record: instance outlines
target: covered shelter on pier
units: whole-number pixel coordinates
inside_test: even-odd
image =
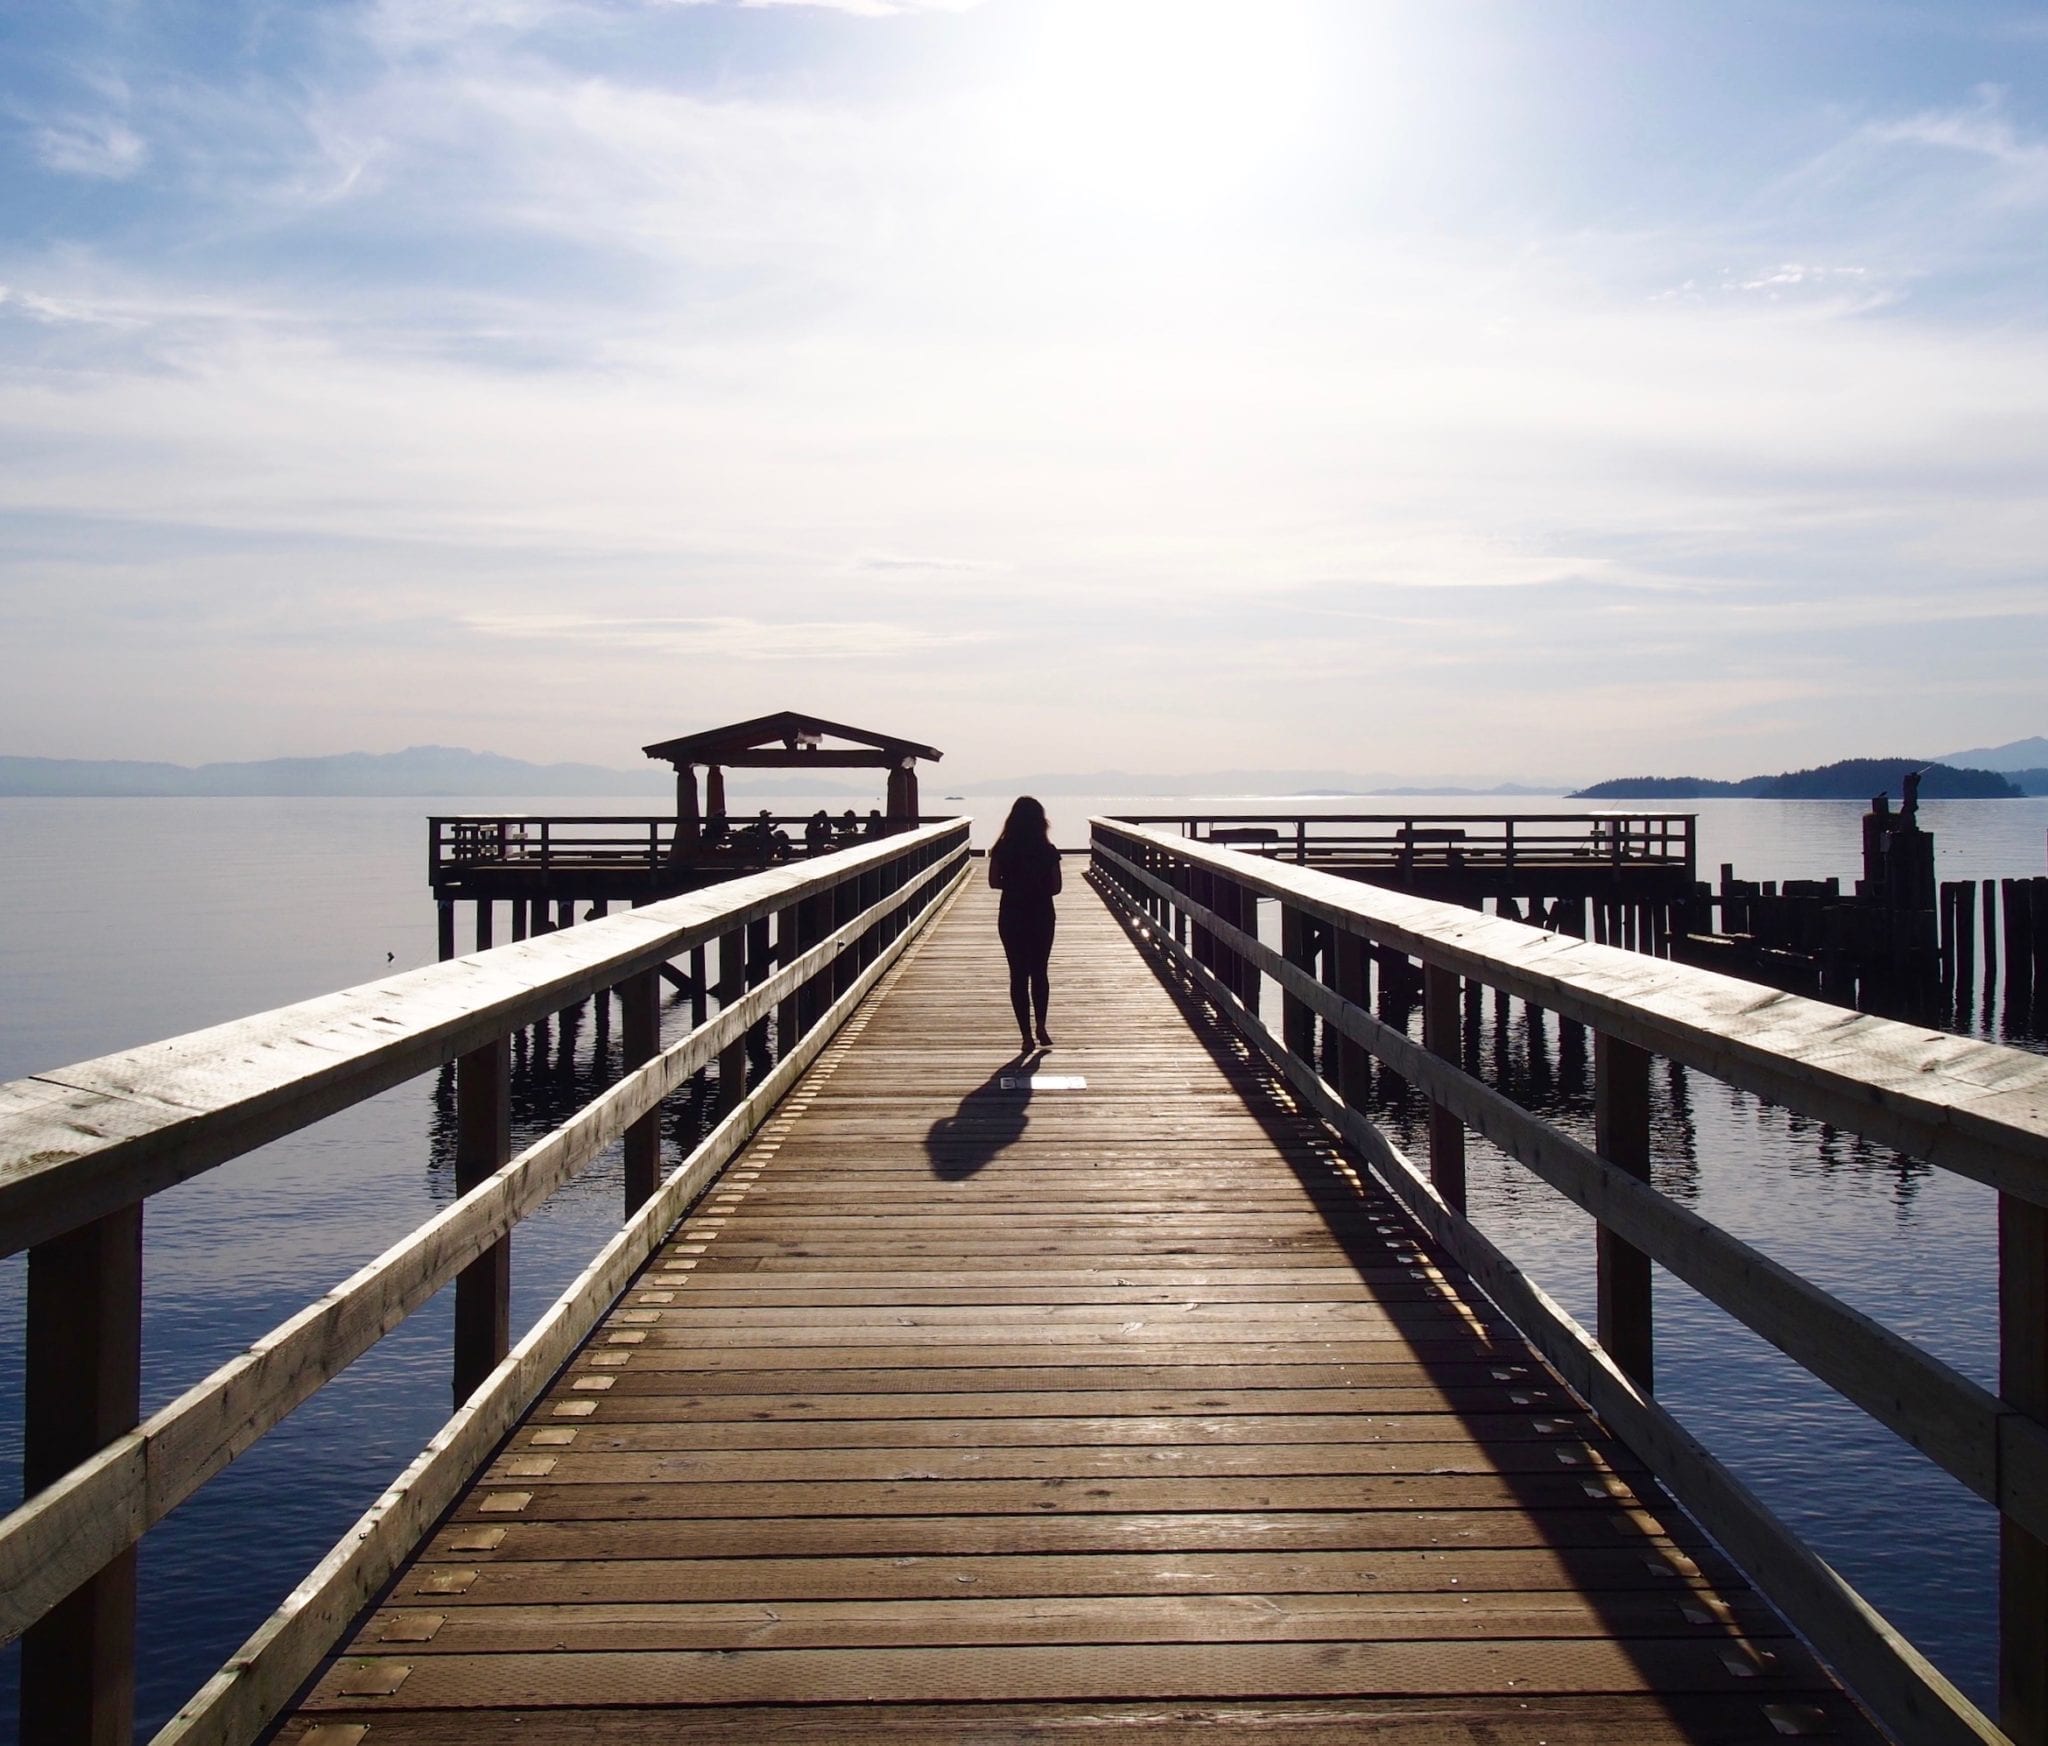
[[[939,761],[943,754],[934,747],[792,710],[781,711],[644,746],[647,757],[672,764],[677,775],[677,807],[673,854],[687,856],[702,840],[706,819],[726,817],[724,772],[731,767],[813,772],[853,768],[879,768],[888,771],[885,818],[894,829],[914,826],[920,813],[916,767],[919,760]],[[701,807],[695,772],[701,764],[706,772]]]

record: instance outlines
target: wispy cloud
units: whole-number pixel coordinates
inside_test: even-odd
[[[870,621],[795,622],[732,616],[696,618],[605,618],[572,614],[472,615],[466,620],[471,629],[486,636],[630,649],[644,654],[683,655],[768,663],[891,659],[949,649],[980,640],[973,633],[945,632],[927,626]]]
[[[0,509],[39,532],[0,550],[0,593],[49,639],[66,614],[199,625],[222,652],[194,712],[233,691],[231,651],[259,646],[283,664],[264,707],[303,712],[358,685],[428,739],[408,696],[460,692],[463,711],[588,709],[579,737],[668,710],[679,656],[736,715],[786,661],[856,720],[876,713],[868,683],[942,743],[1035,732],[1050,682],[1087,706],[1044,732],[1186,763],[1196,737],[1268,742],[1272,762],[1300,764],[1298,735],[1472,736],[1456,712],[1486,691],[1485,731],[1582,750],[1657,693],[1613,690],[1612,666],[1662,667],[1734,702],[1673,712],[1687,733],[1748,733],[1740,714],[1813,686],[1814,708],[1881,721],[1973,671],[1993,695],[2038,648],[2048,351],[2039,305],[2042,119],[2025,95],[1933,85],[1794,129],[1758,108],[1705,121],[1749,154],[1743,178],[1685,180],[1680,152],[1643,151],[1625,176],[1524,92],[1493,138],[1479,98],[1366,119],[1347,101],[1268,182],[1185,180],[1143,127],[1149,62],[1089,65],[1078,97],[1047,54],[1030,102],[1002,103],[1021,27],[1057,12],[1085,51],[1089,7],[967,9],[887,0],[386,0],[270,25],[286,47],[88,88],[55,72],[11,112],[79,132],[74,164],[18,129],[19,170],[46,205],[0,249]],[[1351,73],[1415,88],[1443,8],[1335,8]],[[0,721],[76,720],[112,686],[170,684],[68,655],[40,666]],[[990,115],[1052,117],[1087,107],[1100,179]],[[1258,9],[1160,8],[1184,32],[1259,29]],[[1190,709],[1194,675],[1229,671],[1231,710]],[[1229,79],[1228,31],[1174,58]],[[1576,177],[1597,223],[1544,205]],[[929,14],[898,29],[810,13]]]
[[[59,174],[122,181],[141,170],[150,156],[145,139],[123,120],[111,115],[75,115],[42,123],[33,130],[34,151],[43,167]]]

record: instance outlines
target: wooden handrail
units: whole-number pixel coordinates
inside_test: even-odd
[[[2048,1207],[2048,1057],[1836,1007],[1714,972],[1645,956],[1427,899],[1367,885],[1104,819],[1096,823],[1302,909],[1310,915],[1703,1071],[1756,1095]]]
[[[721,1010],[642,1063],[554,1131],[488,1174],[396,1245],[143,1423],[103,1425],[0,1524],[0,1637],[58,1631],[41,1660],[59,1673],[24,1698],[23,1742],[123,1737],[132,1678],[132,1547],[146,1530],[453,1279],[461,1291],[521,1218],[619,1136],[643,1131],[666,1094],[717,1059],[726,1118],[682,1168],[648,1191],[600,1273],[608,1281],[628,1251],[643,1253],[759,1121],[966,870],[968,825],[963,819],[891,837],[538,938],[0,1088],[0,1242],[30,1249],[32,1360],[68,1308],[57,1296],[39,1313],[34,1286],[47,1257],[134,1216],[146,1195],[451,1060],[486,1060],[508,1032],[597,991],[642,989],[666,960],[721,938]],[[501,1326],[474,1371],[482,1385],[423,1459],[437,1496],[460,1480],[453,1458],[516,1410],[556,1366],[539,1360],[605,1308],[587,1274],[584,1291],[511,1354]],[[242,1657],[203,1712],[240,1718],[226,1733],[207,1722],[193,1738],[246,1739],[310,1669],[305,1587],[290,1602],[292,1626],[244,1653],[268,1657],[261,1681]],[[389,1573],[424,1494],[416,1490],[377,1516],[374,1541],[345,1541],[320,1616],[338,1630],[360,1601],[365,1571]],[[742,1097],[744,1038],[772,1012],[798,1008],[767,1081]],[[76,1598],[106,1586],[127,1597],[128,1631],[73,1633]],[[780,917],[783,962],[746,985],[737,942],[765,940],[769,917]],[[827,933],[796,921],[829,901],[838,924]],[[114,1266],[114,1279],[139,1317],[139,1281]],[[117,1344],[104,1361],[132,1365],[135,1350]]]
[[[1107,818],[1093,822],[1096,873],[1147,944],[1205,991],[1318,1112],[1373,1161],[1418,1217],[1759,1582],[1900,1738],[1921,1741],[2048,1740],[2037,1692],[2048,1632],[2039,1597],[2048,1520],[2048,1423],[2029,1389],[2040,1364],[2042,1287],[2048,1268],[2038,1236],[2048,1193],[2048,1059],[1852,1013],[1720,976]],[[1593,1027],[1604,1076],[1617,1051],[1638,1062],[1656,1053],[2000,1188],[2006,1379],[1997,1395],[1648,1185],[1635,1161],[1648,1110],[1630,1108],[1620,1135],[1590,1150],[1363,1007],[1361,950],[1368,945],[1419,960],[1427,982],[1471,979]],[[2005,1523],[2003,1735],[1651,1398],[1648,1280],[1620,1292],[1626,1258],[1664,1265],[1999,1508]],[[1598,1345],[1467,1220],[1436,1159],[1442,1127],[1477,1130],[1595,1217],[1600,1235],[1602,1338]],[[1432,1169],[1412,1163],[1312,1063],[1310,1015],[1417,1086],[1432,1101]],[[1260,941],[1251,913],[1260,896],[1281,903],[1281,951]],[[1312,921],[1331,931],[1330,974],[1319,980],[1302,943]],[[1258,1012],[1257,978],[1278,983],[1286,1022],[1277,1037]],[[1608,1327],[1610,1301],[1625,1321]]]
[[[798,861],[597,921],[423,968],[142,1047],[0,1085],[0,1257],[21,1250],[139,1200],[375,1094],[713,940],[722,933],[837,887],[918,847],[965,834],[966,824],[949,822]]]

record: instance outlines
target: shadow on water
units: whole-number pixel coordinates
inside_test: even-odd
[[[1032,1073],[1044,1051],[1034,1050],[1014,1057],[962,1098],[953,1113],[932,1123],[923,1142],[934,1176],[944,1181],[961,1181],[973,1176],[1020,1139],[1028,1125]]]

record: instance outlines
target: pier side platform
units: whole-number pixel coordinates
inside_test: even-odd
[[[911,949],[647,1267],[302,1696],[274,1737],[290,1746],[832,1741],[1385,1739],[1403,1746],[1602,1746],[1880,1738],[1787,1627],[1370,1177],[1219,1022],[1163,982],[1070,860],[1053,963],[1052,1050],[1018,1063],[990,894],[979,875]]]

